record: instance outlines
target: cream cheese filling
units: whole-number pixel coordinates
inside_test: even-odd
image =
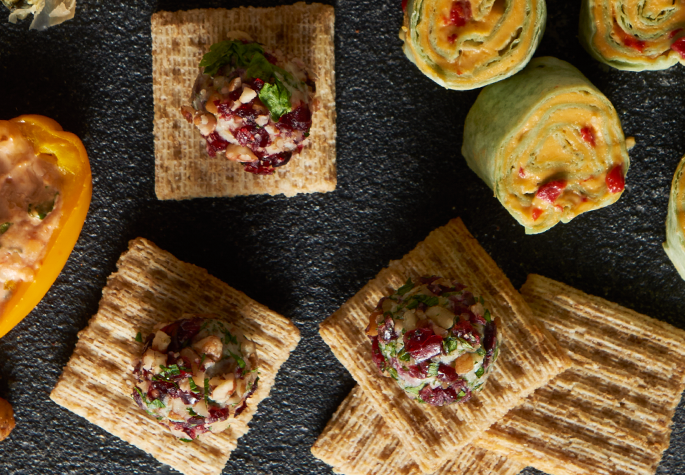
[[[486,1],[470,0],[470,6],[473,16],[464,26],[458,27],[449,22],[450,12],[454,3],[452,0],[424,0],[420,6],[421,19],[416,26],[414,38],[418,40],[419,57],[423,54],[428,63],[434,63],[435,74],[444,78],[450,73],[481,81],[503,74],[525,60],[535,36],[533,20],[538,14],[536,2],[505,0]]]
[[[607,175],[616,167],[621,167],[620,178],[624,176],[626,169],[622,156],[624,140],[622,132],[612,124],[619,122],[612,111],[596,95],[582,91],[559,94],[545,102],[532,114],[504,148],[499,152],[506,158],[502,160],[501,179],[496,185],[497,194],[504,206],[517,216],[526,227],[534,228],[549,227],[560,221],[567,222],[580,214],[615,202],[620,196],[620,192],[612,192],[607,185]]]
[[[629,60],[639,57],[656,59],[660,56],[672,56],[682,59],[677,52],[671,50],[671,45],[678,39],[685,36],[685,4],[680,0],[596,0],[592,6],[591,12],[595,22],[596,32],[592,41],[593,46],[601,56],[610,60]]]

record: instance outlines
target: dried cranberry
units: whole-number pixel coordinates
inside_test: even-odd
[[[240,97],[242,94],[242,88],[238,89],[237,89],[229,93],[229,98],[233,101],[237,101]]]
[[[436,334],[429,328],[425,328],[416,329],[406,333],[404,337],[405,350],[418,362],[428,359],[441,353],[442,351],[442,338]]]
[[[222,421],[227,419],[229,415],[229,407],[224,408],[220,408],[215,406],[209,406],[208,409],[209,415],[206,419],[206,423],[210,424],[216,422]]]
[[[429,363],[425,361],[415,365],[404,366],[398,362],[394,365],[399,375],[404,378],[425,379],[428,375],[428,369]]]
[[[215,157],[217,152],[225,151],[228,146],[228,142],[223,139],[217,132],[212,132],[211,134],[205,137],[206,143],[206,150],[210,157]]]
[[[469,318],[470,316],[469,321],[473,324],[477,324],[486,325],[487,323],[486,319],[481,315],[477,315],[471,312],[468,313],[470,313]]]
[[[480,336],[475,330],[470,322],[463,320],[459,320],[454,325],[451,330],[452,334],[457,337],[465,340],[474,345],[480,344]]]
[[[254,382],[251,389],[250,390],[244,397],[244,398],[243,402],[241,406],[237,408],[234,414],[234,417],[238,417],[247,407],[247,401],[254,393],[256,391],[259,378],[257,378]]]
[[[179,320],[163,328],[162,331],[168,334],[171,338],[171,342],[166,350],[169,352],[178,352],[189,345],[191,340],[199,333],[204,319],[197,317],[190,319],[185,319]]]
[[[240,117],[249,121],[253,123],[259,113],[248,104],[244,104],[239,107],[234,113]]]
[[[306,133],[311,127],[311,113],[309,109],[306,105],[301,105],[294,110],[282,116],[277,124],[280,128],[284,128],[294,130],[298,130]]]
[[[251,84],[253,89],[258,93],[260,92],[264,85],[264,81],[258,78],[254,78],[256,79],[253,79]]]
[[[274,173],[274,168],[269,164],[264,164],[259,161],[254,161],[256,162],[244,163],[245,171],[251,173],[259,175],[270,175]]]
[[[608,190],[612,193],[619,193],[623,191],[625,187],[625,181],[622,168],[622,165],[618,165],[613,167],[606,176],[605,180]]]
[[[221,102],[218,104],[215,102],[219,116],[224,119],[229,117],[233,112],[231,109],[230,104],[226,102]]]
[[[456,401],[458,397],[457,394],[453,388],[449,387],[445,389],[441,387],[432,388],[427,384],[419,393],[419,395],[423,401],[430,405],[437,406],[442,406],[450,403]]]
[[[447,365],[441,363],[438,367],[437,379],[443,382],[450,384],[460,379],[458,375],[455,370],[451,366]]]
[[[235,137],[241,145],[250,147],[251,148],[262,147],[262,148],[267,146],[269,141],[269,133],[264,129],[257,129],[255,126],[247,125],[242,127],[235,133]]]
[[[398,337],[394,327],[394,321],[389,315],[385,315],[383,324],[378,326],[378,336],[381,341],[386,342],[390,342]]]
[[[373,361],[381,372],[385,372],[385,363],[386,365],[385,359],[380,350],[379,345],[379,341],[377,336],[371,337],[372,343],[372,359]]]
[[[556,199],[560,196],[563,190],[567,185],[567,180],[555,180],[547,183],[540,187],[536,193],[536,197],[540,198],[540,199],[549,203],[554,203]]]
[[[495,325],[494,321],[488,323],[485,328],[484,332],[483,343],[483,347],[486,352],[483,362],[483,368],[486,369],[489,365],[494,354],[495,346],[496,346],[497,330],[496,323]]]
[[[471,20],[472,16],[472,11],[470,2],[467,0],[459,0],[454,2],[453,2],[450,13],[449,24],[458,27],[463,27]]]

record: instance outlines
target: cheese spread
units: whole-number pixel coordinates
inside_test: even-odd
[[[0,315],[12,294],[19,282],[31,282],[45,255],[48,244],[53,233],[59,225],[62,212],[60,193],[62,179],[53,157],[45,154],[36,154],[31,143],[24,138],[17,126],[9,122],[1,121],[0,126]]]

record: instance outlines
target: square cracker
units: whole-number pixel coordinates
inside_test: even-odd
[[[299,2],[293,5],[265,8],[243,7],[232,9],[200,9],[177,12],[160,12],[152,15],[153,94],[154,102],[155,186],[157,197],[161,200],[261,194],[292,196],[299,193],[328,192],[336,188],[336,123],[334,69],[334,10],[332,6]],[[181,116],[180,107],[189,103],[190,93],[199,70],[199,62],[212,44],[224,40],[228,31],[244,30],[268,49],[280,49],[288,55],[301,58],[316,77],[316,89],[310,143],[285,166],[277,168],[272,176],[260,176],[245,172],[243,165],[227,160],[223,154],[209,158],[198,131]]]
[[[415,461],[410,457],[409,453],[389,429],[374,407],[370,398],[363,393],[360,387],[356,386],[341,405],[312,448],[313,455],[333,467],[335,472],[347,475],[418,475],[422,473]],[[468,445],[452,455],[451,460],[436,470],[435,475],[515,475],[524,468],[524,464],[471,445]]]
[[[388,426],[414,455],[421,471],[430,472],[444,464],[455,452],[468,444],[535,390],[566,369],[571,364],[564,351],[533,315],[531,310],[503,273],[465,227],[459,218],[434,231],[411,252],[398,261],[394,261],[337,311],[320,325],[320,332],[324,340],[370,398]],[[404,284],[407,278],[430,274],[458,280],[464,284],[476,295],[482,295],[493,315],[502,318],[502,346],[496,367],[482,390],[467,403],[438,407],[421,404],[409,398],[391,378],[381,376],[371,358],[371,342],[364,332],[370,314],[381,297],[390,295],[394,290]]]
[[[515,458],[521,462],[556,475],[639,475],[654,474],[664,451],[669,445],[672,418],[685,386],[685,332],[670,325],[538,275],[530,275],[521,292],[537,316],[568,352],[574,366],[540,389],[493,427],[477,444]]]
[[[268,396],[277,372],[300,340],[299,331],[288,319],[270,310],[212,276],[205,270],[181,261],[141,237],[130,242],[129,250],[122,255],[117,263],[118,271],[110,276],[96,314],[81,332],[73,354],[51,395],[52,400],[96,425],[147,452],[162,462],[188,475],[220,474],[239,438],[248,431],[248,424],[261,401]],[[179,320],[183,313],[215,313],[232,323],[256,343],[260,364],[260,382],[246,409],[225,432],[208,436],[204,441],[188,443],[180,441],[137,406],[130,397],[135,381],[132,373],[134,360],[139,359],[143,344],[135,341],[136,332],[149,333],[157,323]]]

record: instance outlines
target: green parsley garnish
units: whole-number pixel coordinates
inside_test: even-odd
[[[245,368],[246,364],[244,360],[239,356],[233,353],[229,350],[226,350],[229,352],[230,356],[234,358],[241,369]]]
[[[428,370],[428,375],[431,376],[437,376],[439,364],[437,363],[430,363]]]
[[[199,393],[200,389],[196,384],[193,379],[192,377],[188,379],[190,388],[192,392],[197,393]]]
[[[403,349],[402,349],[398,355],[398,359],[405,362],[410,360],[411,356],[410,354]]]
[[[138,332],[135,337],[135,341],[142,343],[142,336],[141,332]]]
[[[277,79],[272,83],[265,83],[259,94],[259,98],[269,110],[274,121],[278,121],[280,117],[292,111],[291,100],[291,93],[283,83]]]
[[[464,397],[465,395],[466,394],[464,390],[460,390],[460,392],[456,395],[460,398]]]
[[[398,375],[397,371],[393,368],[388,368],[388,371],[393,379],[398,380]]]
[[[412,282],[411,278],[408,278],[405,284],[398,289],[397,292],[399,295],[403,295],[407,293],[409,291],[414,288],[414,284]]]
[[[53,211],[55,202],[57,197],[58,193],[56,193],[52,200],[43,202],[36,205],[29,204],[28,211],[29,216],[43,220],[49,213]]]
[[[205,417],[198,414],[190,407],[188,407],[187,410],[190,416],[203,418]]]
[[[475,375],[480,378],[481,377],[482,377],[485,372],[485,370],[482,366],[476,371]]]
[[[412,394],[418,395],[421,389],[423,389],[427,383],[419,386],[411,387],[404,387],[404,390]]]
[[[489,310],[486,309],[485,312],[484,317],[487,322],[492,322],[492,318],[490,313]]]
[[[456,350],[458,347],[458,341],[456,338],[452,337],[448,337],[443,340],[443,346],[445,350],[446,354],[450,354],[451,352]]]
[[[6,223],[0,224],[0,235],[6,233],[12,224],[13,223],[8,222],[4,222]]]
[[[192,442],[192,440],[190,439],[183,438],[179,438],[180,441],[185,442]]]
[[[164,403],[159,399],[156,399],[151,401],[150,405],[154,406],[158,408],[164,408],[166,407]]]

